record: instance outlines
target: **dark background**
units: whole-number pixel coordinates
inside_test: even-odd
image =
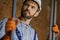
[[[49,32],[50,21],[51,9],[51,5],[52,1],[50,0],[42,0],[42,8],[41,12],[37,18],[33,19],[31,23],[33,28],[35,29],[38,35],[39,40],[46,40],[48,36]],[[10,18],[12,14],[12,0],[0,0],[0,20],[3,20],[5,17]],[[20,9],[21,11],[22,4],[22,0],[17,0],[16,7],[16,17],[19,17],[21,12]],[[60,0],[57,0],[58,4],[57,2],[57,25],[60,27]],[[59,37],[59,36],[58,35],[58,37]],[[59,28],[59,29],[60,29],[60,28]]]

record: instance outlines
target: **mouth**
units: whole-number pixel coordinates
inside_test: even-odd
[[[27,16],[28,15],[30,15],[30,12],[28,11],[24,11],[23,14]]]

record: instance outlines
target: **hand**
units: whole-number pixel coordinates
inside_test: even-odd
[[[16,30],[16,21],[15,23],[14,18],[9,18],[7,22],[6,23],[5,31],[8,32],[12,30]]]
[[[11,40],[10,37],[11,36],[5,35],[3,39],[4,40]]]
[[[54,25],[52,29],[53,31],[54,33],[55,31],[56,37],[59,33],[58,25]]]

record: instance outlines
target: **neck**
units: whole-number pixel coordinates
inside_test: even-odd
[[[21,21],[25,22],[24,23],[24,24],[29,25],[32,19],[31,17],[31,19],[21,18]]]

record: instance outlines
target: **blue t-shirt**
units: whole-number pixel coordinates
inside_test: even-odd
[[[12,29],[11,34],[11,40],[20,40],[18,39],[25,40],[38,40],[37,35],[35,32],[35,30],[29,25],[24,24],[24,22],[22,21],[16,25],[16,31],[13,31]],[[0,40],[5,34],[5,25],[8,19],[6,18],[2,21],[0,21]],[[36,35],[35,36],[35,34],[36,34]],[[20,37],[19,38],[19,36],[20,36]]]

